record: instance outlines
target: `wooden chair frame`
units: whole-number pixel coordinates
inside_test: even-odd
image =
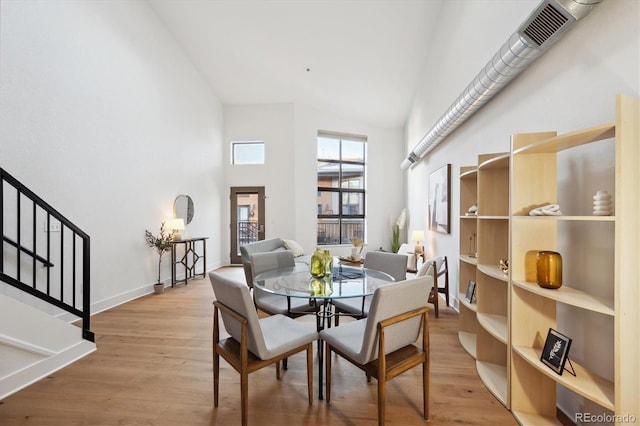
[[[221,356],[240,374],[241,400],[241,411],[242,425],[246,426],[248,421],[248,375],[253,372],[272,364],[276,363],[276,378],[280,380],[280,361],[305,350],[307,351],[307,367],[308,399],[309,405],[312,405],[313,393],[312,389],[313,383],[313,375],[312,342],[308,344],[298,347],[273,358],[263,360],[252,354],[247,348],[247,328],[248,320],[240,314],[218,301],[214,301],[213,336],[213,370],[214,392],[214,406],[218,407],[219,393],[219,357]],[[241,341],[237,342],[234,338],[230,337],[220,341],[219,316],[219,311],[223,311],[241,324]]]
[[[436,271],[434,278],[435,281],[434,286],[439,293],[444,293],[447,306],[448,307],[450,306],[449,283],[448,265],[448,261],[447,256],[443,256],[444,260],[443,262],[444,268],[440,271]],[[443,274],[445,277],[444,287],[438,287],[438,277],[442,276]]]
[[[363,365],[358,363],[341,351],[333,347],[327,342],[326,347],[326,402],[330,404],[331,394],[331,350],[341,356],[366,373],[368,383],[373,376],[378,380],[378,425],[383,426],[385,421],[386,382],[406,371],[421,364],[423,369],[423,417],[425,421],[429,421],[429,376],[430,372],[429,355],[428,307],[422,307],[381,321],[377,324],[378,342],[378,359]],[[411,344],[385,355],[385,328],[417,316],[422,316],[422,331],[421,347]]]

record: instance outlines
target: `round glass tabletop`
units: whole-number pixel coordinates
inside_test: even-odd
[[[358,297],[372,295],[376,288],[393,283],[394,278],[383,272],[371,269],[341,265],[335,265],[332,274],[323,278],[313,278],[308,268],[299,266],[272,270],[258,275],[254,279],[254,286],[274,294],[285,296],[322,299],[332,299]]]

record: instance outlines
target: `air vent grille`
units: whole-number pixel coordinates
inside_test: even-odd
[[[562,13],[550,4],[547,4],[542,10],[529,24],[523,31],[527,36],[539,46],[541,46],[555,34],[568,20]]]

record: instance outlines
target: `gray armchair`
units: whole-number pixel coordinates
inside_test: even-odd
[[[331,402],[331,372],[332,352],[344,358],[357,367],[366,372],[368,382],[372,376],[378,380],[378,424],[383,426],[385,418],[386,381],[414,367],[422,365],[424,419],[429,420],[429,349],[428,310],[426,303],[428,292],[427,277],[421,277],[381,287],[376,290],[372,298],[368,317],[339,327],[325,329],[320,332],[320,338],[326,342],[326,403]],[[421,344],[413,345],[422,335]]]
[[[248,374],[275,363],[277,379],[280,378],[280,361],[305,350],[307,357],[307,369],[308,403],[312,405],[312,372],[312,344],[318,337],[316,330],[283,315],[275,315],[259,319],[247,285],[227,278],[212,271],[209,275],[216,298],[214,302],[213,333],[213,358],[214,406],[218,407],[219,393],[219,357],[222,356],[240,375],[241,401],[241,418],[243,426],[248,424]],[[224,323],[224,327],[231,337],[220,341],[219,315]]]

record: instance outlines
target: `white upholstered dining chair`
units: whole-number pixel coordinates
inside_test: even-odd
[[[241,418],[243,426],[248,424],[248,375],[264,367],[276,363],[276,378],[280,378],[279,361],[306,350],[307,360],[307,375],[308,401],[311,406],[313,397],[312,384],[313,369],[312,364],[312,344],[319,336],[315,329],[283,315],[274,315],[259,319],[247,285],[210,271],[209,276],[216,299],[214,303],[213,332],[213,358],[214,406],[218,407],[219,393],[219,357],[222,356],[240,375],[241,401]],[[224,323],[224,329],[230,334],[229,338],[220,341],[220,332],[219,315]]]
[[[406,279],[407,263],[407,256],[403,254],[399,254],[387,252],[372,251],[367,253],[363,265],[365,268],[372,269],[384,272],[390,275],[396,281],[402,281]],[[370,308],[371,296],[363,297],[339,299],[332,300],[337,315],[335,317],[335,324],[339,326],[339,318],[340,314],[346,314],[358,318],[363,318],[367,316]]]
[[[420,277],[380,287],[373,294],[368,317],[337,327],[325,329],[320,332],[320,338],[326,342],[326,403],[331,402],[331,377],[332,352],[344,358],[365,372],[368,380],[373,376],[378,382],[378,424],[383,426],[385,418],[386,382],[411,368],[422,365],[423,409],[423,416],[426,421],[429,417],[429,342],[427,297],[428,293],[428,278]],[[415,344],[421,336],[420,343]]]
[[[262,311],[271,315],[280,314],[294,318],[307,313],[312,312],[318,309],[317,304],[310,303],[309,299],[283,296],[270,293],[253,285],[253,293],[255,305]],[[275,269],[289,267],[295,267],[294,257],[291,251],[285,250],[256,253],[250,255],[251,263],[252,276],[255,277],[260,274]]]

